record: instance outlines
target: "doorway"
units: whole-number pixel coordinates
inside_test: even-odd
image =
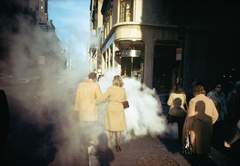
[[[177,84],[175,83],[178,82],[180,74],[180,61],[176,61],[176,52],[177,44],[175,43],[159,43],[155,45],[154,50],[154,57],[153,76],[153,88],[155,88],[158,93],[158,94],[163,93],[168,93],[171,89],[173,84]]]

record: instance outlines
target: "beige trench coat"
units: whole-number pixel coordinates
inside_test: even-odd
[[[97,121],[98,116],[98,112],[97,107],[96,105],[98,101],[102,96],[102,94],[99,85],[95,82],[93,80],[89,79],[79,84],[77,89],[75,103],[74,110],[79,112],[79,117],[80,121],[92,122]]]
[[[111,86],[104,95],[104,100],[107,100],[108,102],[107,111],[105,117],[105,126],[106,130],[111,131],[123,131],[125,128],[126,130],[126,123],[125,114],[123,106],[121,102],[125,100],[126,100],[126,93],[124,88],[115,86]]]

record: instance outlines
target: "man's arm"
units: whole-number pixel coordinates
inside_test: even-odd
[[[95,96],[96,102],[97,104],[103,101],[103,95],[99,85],[97,84],[95,92]]]

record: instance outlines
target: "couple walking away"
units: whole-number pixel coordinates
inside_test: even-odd
[[[84,126],[84,130],[88,130],[86,131],[90,132],[85,135],[89,136],[94,128],[97,124],[98,114],[97,104],[104,102],[108,103],[107,107],[107,111],[105,115],[105,128],[108,132],[109,136],[109,142],[112,142],[115,138],[115,147],[117,152],[121,151],[120,142],[121,134],[126,128],[126,123],[124,109],[122,102],[126,101],[126,93],[123,87],[123,81],[119,75],[113,76],[112,86],[109,87],[105,93],[102,93],[100,88],[96,81],[97,81],[97,77],[96,73],[92,72],[88,75],[88,80],[82,81],[84,82],[79,83],[77,90],[74,110],[78,112],[79,119],[82,126]]]

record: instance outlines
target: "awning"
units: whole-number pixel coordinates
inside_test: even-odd
[[[134,50],[120,50],[119,52],[122,58],[123,57],[141,57],[142,51],[143,50],[136,50],[132,49]]]

